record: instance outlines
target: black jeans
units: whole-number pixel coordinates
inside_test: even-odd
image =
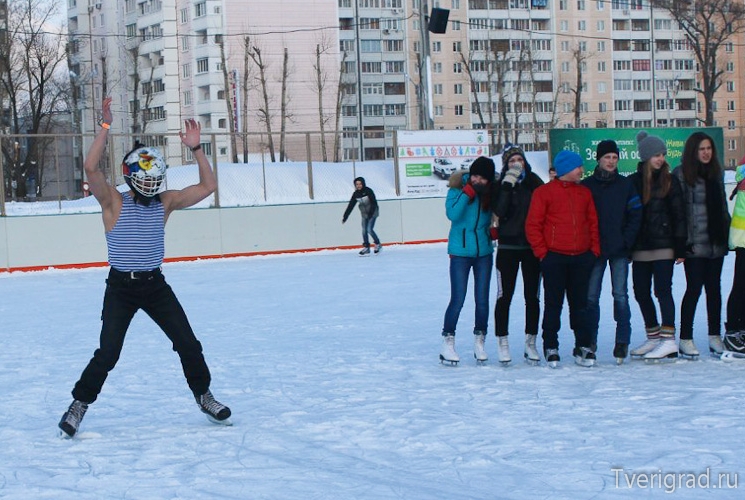
[[[172,342],[173,350],[178,353],[187,382],[195,396],[203,394],[208,390],[211,379],[210,373],[203,356],[201,343],[196,338],[183,309],[172,290],[159,270],[154,271],[148,276],[143,274],[137,279],[131,279],[128,274],[111,269],[108,277],[103,304],[100,344],[72,391],[73,398],[90,404],[96,400],[109,373],[115,366],[119,358],[127,330],[136,312],[141,309],[152,318]]]
[[[662,326],[675,327],[675,306],[672,291],[672,282],[675,262],[672,258],[653,261],[634,261],[632,267],[633,286],[635,299],[639,305],[644,321],[645,327],[650,328]],[[660,315],[658,320],[657,310],[652,297],[652,289],[659,303]]]
[[[593,342],[584,317],[586,313],[589,278],[596,259],[594,255],[589,251],[582,254],[572,256],[549,252],[540,264],[543,277],[544,291],[544,313],[542,326],[543,332],[543,350],[559,347],[558,335],[561,325],[561,316],[565,293],[569,307],[570,328],[574,331],[576,347],[590,347]]]
[[[539,296],[539,290],[541,277],[540,268],[540,261],[536,258],[531,249],[498,249],[496,256],[497,282],[498,289],[495,310],[495,330],[497,336],[506,336],[509,332],[509,312],[516,286],[518,270],[522,270],[523,293],[525,302],[525,334],[538,334],[538,327],[540,311]]]
[[[732,288],[727,303],[726,331],[740,331],[745,330],[745,248],[738,248],[735,250],[736,258],[735,256],[734,273]]]
[[[687,258],[684,263],[687,286],[681,305],[681,318],[680,339],[693,339],[693,324],[697,304],[703,288],[706,293],[706,302],[708,329],[708,335],[721,335],[721,279],[724,257],[717,258]]]

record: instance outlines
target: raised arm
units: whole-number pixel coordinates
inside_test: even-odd
[[[201,134],[201,125],[195,119],[187,119],[185,123],[185,130],[179,133],[182,143],[192,151],[197,162],[199,175],[198,183],[179,190],[170,190],[161,194],[161,199],[164,204],[167,216],[172,211],[191,206],[201,201],[214,192],[217,186],[216,179],[206,155],[200,146]]]
[[[84,161],[84,170],[92,193],[101,206],[105,220],[112,210],[115,202],[116,189],[108,184],[105,176],[99,165],[105,150],[110,126],[113,120],[111,108],[112,97],[107,97],[103,100],[102,109],[102,118],[101,127],[88,151]]]

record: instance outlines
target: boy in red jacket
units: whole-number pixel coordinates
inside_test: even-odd
[[[556,171],[556,179],[534,190],[525,225],[526,236],[534,254],[541,262],[544,290],[543,347],[546,360],[550,367],[556,367],[560,361],[558,335],[564,298],[566,293],[570,315],[570,326],[575,334],[575,348],[573,353],[577,364],[588,367],[594,366],[596,359],[588,329],[583,325],[582,312],[586,308],[589,277],[596,258],[600,253],[598,221],[594,203],[590,190],[579,183],[583,174],[583,160],[578,154],[565,150],[557,154],[552,163]]]

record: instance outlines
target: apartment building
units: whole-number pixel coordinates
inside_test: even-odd
[[[257,65],[245,53],[259,48],[266,64],[270,118],[275,133],[280,129],[281,71],[285,50],[290,61],[286,127],[293,131],[317,131],[322,118],[328,131],[334,128],[337,105],[344,137],[342,156],[348,159],[384,159],[395,155],[394,129],[489,128],[495,149],[507,142],[517,142],[528,150],[546,149],[548,129],[562,127],[629,128],[697,126],[704,115],[699,68],[686,35],[664,10],[650,10],[648,1],[636,0],[280,0],[270,3],[257,0],[121,0],[114,2],[67,0],[71,39],[77,41],[72,70],[79,78],[83,131],[95,129],[95,111],[104,91],[113,95],[124,114],[121,129],[142,134],[143,139],[158,142],[157,134],[177,132],[184,117],[198,116],[206,134],[230,131],[228,105],[232,106],[238,131],[266,132],[263,98],[256,75]],[[716,123],[725,129],[726,163],[732,166],[742,155],[744,100],[737,86],[743,81],[742,40],[738,36],[719,55],[724,78],[714,106]],[[430,10],[435,7],[450,11],[445,34],[426,32]],[[318,99],[315,51],[322,46],[321,66],[326,86]],[[231,144],[222,136],[215,152],[220,161],[229,159]],[[169,155],[186,155],[177,144],[167,144]],[[245,79],[245,67],[251,67],[251,78]],[[245,103],[248,115],[239,113]]]

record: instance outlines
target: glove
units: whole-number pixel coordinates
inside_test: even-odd
[[[489,231],[491,240],[494,241],[498,240],[498,228],[493,226],[489,228]]]
[[[474,200],[477,194],[475,190],[471,184],[470,183],[466,183],[462,190],[464,194],[465,194],[469,197],[470,201]]]
[[[522,173],[522,168],[519,166],[514,164],[509,166],[507,171],[504,175],[502,179],[502,183],[505,183],[511,186],[514,186]]]

